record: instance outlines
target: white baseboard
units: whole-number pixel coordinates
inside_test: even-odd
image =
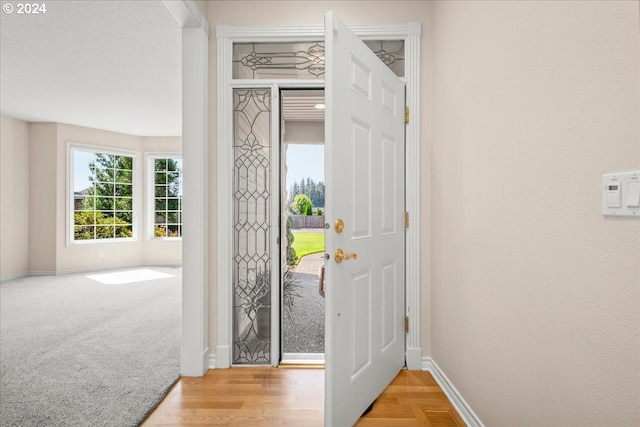
[[[217,368],[216,363],[216,355],[214,354],[209,354],[208,357],[208,369],[215,369]]]
[[[30,271],[26,273],[25,277],[32,277],[51,276],[55,276],[59,274],[61,274],[54,270],[52,271]]]
[[[218,345],[216,348],[216,368],[231,368],[231,359],[230,357],[231,353],[231,349],[229,345]]]
[[[17,273],[5,275],[0,277],[0,283],[11,280],[18,279],[29,276],[29,272],[20,272],[22,273]]]
[[[200,353],[188,353],[182,352],[181,357],[180,368],[182,377],[200,377],[207,373],[209,361],[209,346]]]
[[[484,427],[483,423],[471,408],[437,364],[431,357],[422,357],[422,370],[430,372],[458,413],[465,423],[470,427]]]
[[[408,347],[406,350],[406,358],[407,368],[410,370],[422,370],[422,348],[416,348]]]
[[[298,364],[307,365],[325,365],[325,353],[283,353],[283,355],[281,363],[284,364],[294,365]]]

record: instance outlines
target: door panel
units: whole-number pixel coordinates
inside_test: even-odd
[[[338,218],[344,220],[344,231],[339,232],[332,227],[325,234],[326,251],[330,258],[326,263],[326,347],[325,426],[341,427],[352,425],[395,376],[404,364],[404,224],[404,84],[341,22],[330,12],[325,15],[326,59],[326,105],[325,138],[326,218],[331,227]],[[344,251],[343,260],[336,257],[336,249]]]
[[[357,376],[361,372],[371,364],[371,314],[370,310],[371,292],[371,276],[370,271],[360,271],[355,273],[351,282],[352,292],[351,300],[352,308],[347,315],[350,316],[349,323],[353,326],[349,336],[352,343],[351,355],[352,356],[350,378],[353,381]]]
[[[396,313],[398,289],[398,284],[396,278],[397,270],[395,261],[392,261],[382,266],[382,302],[383,302],[381,315],[382,317],[382,351],[384,352],[393,345],[398,338],[397,311]]]
[[[398,187],[396,166],[397,162],[396,158],[400,141],[394,140],[393,136],[383,134],[381,147],[382,151],[382,158],[386,160],[382,165],[380,172],[382,176],[382,191],[379,209],[382,214],[381,227],[381,234],[386,235],[392,235],[397,233],[398,213],[397,205],[402,204],[402,197],[397,193]]]
[[[349,158],[351,163],[349,168],[352,172],[352,176],[350,180],[344,180],[352,183],[352,196],[353,200],[352,207],[353,212],[352,217],[353,227],[349,227],[353,239],[371,237],[371,182],[370,178],[371,174],[370,166],[371,148],[371,132],[370,125],[352,117],[351,120],[351,130],[352,152]]]

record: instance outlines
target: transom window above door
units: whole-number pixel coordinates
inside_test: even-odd
[[[325,71],[324,63],[325,57],[325,48],[324,41],[313,41],[309,42],[279,43],[233,43],[233,66],[232,79],[323,79]],[[404,77],[405,59],[405,51],[404,40],[368,40],[363,42],[399,77]]]

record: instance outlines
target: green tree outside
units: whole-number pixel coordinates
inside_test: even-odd
[[[291,187],[288,195],[290,204],[298,194],[303,194],[308,196],[312,202],[312,206],[321,207],[325,205],[325,190],[323,181],[316,182],[310,178],[302,179],[299,184],[296,180]]]
[[[182,234],[182,193],[181,189],[182,183],[182,172],[178,160],[170,158],[154,159],[155,201],[155,207],[154,216],[155,220],[154,231],[156,237],[180,237]]]
[[[297,194],[294,199],[292,206],[293,212],[299,214],[304,215],[307,213],[308,209],[312,209],[312,203],[308,196],[304,194]]]
[[[86,196],[74,214],[74,240],[81,240],[133,237],[133,157],[99,153],[95,153],[95,160],[89,164],[90,173],[89,178],[91,185]]]

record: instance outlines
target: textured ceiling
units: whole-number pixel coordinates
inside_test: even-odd
[[[50,1],[46,3],[46,14],[33,15],[1,13],[0,21],[0,109],[3,114],[34,122],[58,122],[145,136],[175,136],[181,134],[181,29],[161,1]]]

